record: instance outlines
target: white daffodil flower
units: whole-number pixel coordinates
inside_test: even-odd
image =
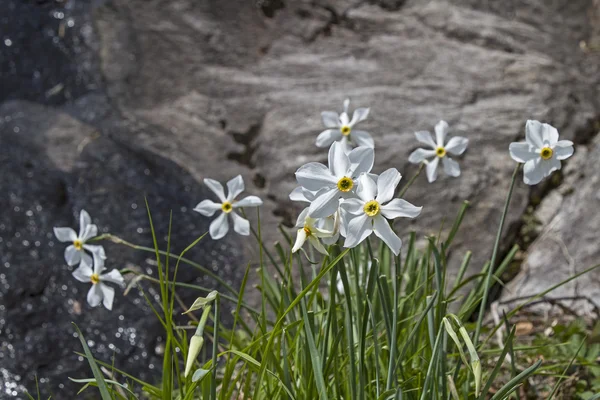
[[[327,129],[319,134],[316,140],[316,146],[323,148],[329,146],[336,141],[341,142],[346,146],[349,146],[348,141],[358,146],[374,147],[374,140],[368,132],[354,129],[354,126],[367,118],[370,110],[369,108],[359,108],[354,111],[351,119],[349,118],[348,111],[350,100],[346,99],[344,102],[344,110],[339,116],[336,112],[330,111],[323,111],[321,114],[323,123]]]
[[[511,157],[516,161],[520,163],[525,163],[524,168],[524,182],[529,185],[534,185],[538,183],[553,172],[561,168],[561,161],[570,157],[574,152],[573,142],[566,140],[559,140],[559,134],[556,128],[548,124],[533,120],[528,120],[526,124],[526,142],[514,142],[510,144],[509,149]]]
[[[334,236],[333,227],[333,223],[329,224],[331,229],[329,230],[325,229],[320,222],[323,221],[312,218],[308,216],[309,208],[305,208],[300,214],[297,220],[296,228],[298,228],[296,240],[292,250],[293,253],[297,252],[304,244],[308,240],[311,245],[319,252],[325,255],[329,254],[319,239],[330,237]]]
[[[197,205],[194,210],[205,216],[210,217],[214,215],[216,211],[221,210],[222,214],[212,222],[209,229],[210,235],[213,240],[218,240],[225,236],[229,229],[229,225],[227,215],[231,215],[234,227],[234,231],[241,235],[249,236],[250,232],[250,226],[249,221],[236,213],[233,209],[245,207],[256,207],[263,204],[262,200],[256,196],[248,196],[241,200],[235,201],[236,197],[246,189],[241,175],[239,175],[227,182],[228,191],[228,195],[225,197],[223,186],[218,181],[207,178],[203,181],[217,196],[222,203],[216,203],[210,200],[204,200]]]
[[[417,207],[402,199],[397,198],[393,199],[396,188],[401,178],[400,174],[394,167],[385,171],[375,181],[372,175],[364,174],[359,177],[359,185],[356,193],[359,198],[347,199],[342,202],[340,207],[346,211],[345,217],[351,219],[346,224],[346,239],[343,247],[350,248],[355,247],[363,241],[373,232],[391,249],[394,254],[398,256],[402,243],[401,239],[394,233],[387,220],[402,217],[415,218],[420,214],[422,207]]]
[[[66,261],[69,266],[75,265],[84,259],[91,265],[93,259],[84,251],[87,250],[93,253],[97,252],[102,258],[106,258],[104,248],[99,245],[90,245],[85,243],[90,239],[96,236],[98,232],[98,228],[95,224],[91,224],[91,216],[84,210],[80,210],[80,229],[78,235],[72,228],[66,227],[54,227],[54,233],[57,239],[61,242],[72,242],[65,250],[64,256]]]
[[[374,161],[374,149],[367,147],[357,147],[347,154],[344,152],[343,145],[338,142],[334,142],[329,151],[329,168],[320,163],[312,162],[300,167],[295,173],[298,183],[304,188],[310,191],[317,192],[318,196],[312,201],[309,210],[309,217],[314,218],[323,218],[334,214],[338,208],[340,197],[346,197],[352,193],[358,177],[362,173],[370,172]]]
[[[105,274],[101,274],[105,270],[104,263],[104,258],[95,251],[93,254],[93,269],[92,264],[82,257],[80,266],[72,273],[74,278],[81,282],[88,283],[92,282],[92,286],[88,292],[87,297],[88,304],[93,307],[97,306],[102,302],[105,308],[111,311],[115,292],[113,288],[105,284],[107,282],[114,283],[120,286],[124,286],[124,279],[119,271],[115,269]]]
[[[448,176],[457,177],[460,175],[460,168],[457,162],[447,156],[447,153],[458,156],[462,154],[466,150],[468,143],[468,138],[458,136],[450,138],[445,145],[445,141],[449,126],[446,121],[439,121],[435,127],[436,141],[434,141],[431,134],[427,131],[420,131],[415,133],[417,140],[422,143],[431,147],[431,150],[420,148],[411,153],[408,160],[412,163],[417,163],[425,162],[427,178],[430,183],[435,181],[437,177],[437,170],[440,159],[443,165],[444,171]],[[427,160],[429,158],[433,159]]]

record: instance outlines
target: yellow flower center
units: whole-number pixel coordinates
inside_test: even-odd
[[[365,204],[363,209],[366,214],[371,217],[373,217],[377,215],[380,211],[380,207],[379,203],[375,200],[371,200]]]
[[[228,201],[226,201],[222,203],[222,207],[221,207],[223,212],[227,213],[231,212],[233,207],[232,208],[232,203]]]
[[[312,233],[309,227],[305,225],[303,229],[306,234],[307,237],[312,235]]]
[[[78,250],[82,250],[83,244],[81,240],[77,239],[73,242],[74,247]]]
[[[438,147],[436,150],[436,155],[441,158],[442,158],[446,155],[446,151],[444,147]]]
[[[343,177],[338,181],[337,186],[340,191],[344,192],[348,192],[353,188],[354,184],[352,179],[347,177]]]
[[[98,274],[93,274],[90,276],[90,280],[94,285],[99,283],[100,282],[100,278]]]
[[[350,126],[345,125],[340,128],[341,133],[345,136],[348,136],[350,134],[351,130]]]
[[[550,159],[553,155],[553,151],[552,149],[548,147],[545,147],[541,149],[540,154],[541,158],[545,160],[546,160]]]

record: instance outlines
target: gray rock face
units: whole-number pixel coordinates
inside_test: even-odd
[[[0,111],[0,184],[2,190],[0,232],[0,387],[11,387],[0,396],[10,397],[20,384],[32,389],[34,372],[44,379],[41,390],[60,394],[55,398],[71,398],[76,387],[65,378],[89,376],[87,366],[71,353],[78,343],[72,336],[71,319],[82,327],[101,358],[109,359],[116,347],[116,364],[138,374],[157,359],[154,353],[160,328],[137,294],[117,297],[113,313],[86,307],[84,285],[74,281],[62,259],[63,248],[50,234],[52,226],[74,226],[76,211],[85,207],[102,228],[147,245],[151,243],[142,197],[147,196],[163,238],[170,208],[174,210],[174,243],[179,250],[206,230],[209,221],[190,211],[207,194],[200,183],[203,177],[225,180],[242,173],[248,191],[267,199],[261,214],[269,240],[279,239],[274,228],[281,221],[293,221],[301,208],[286,198],[295,185],[293,172],[306,161],[326,161],[326,150],[313,146],[321,129],[320,110],[340,110],[345,97],[351,97],[351,107],[371,106],[371,116],[362,126],[375,136],[377,173],[394,166],[408,179],[418,168],[407,163],[408,154],[418,146],[412,132],[432,129],[437,120],[447,119],[454,133],[470,138],[470,147],[460,161],[463,173],[458,180],[442,176],[431,186],[422,175],[405,197],[425,209],[415,222],[401,221],[397,227],[404,235],[415,229],[420,237],[438,231],[443,217],[448,227],[464,199],[472,203],[450,261],[455,266],[465,250],[473,250],[472,271],[478,270],[489,256],[513,165],[507,152],[510,142],[523,137],[525,119],[533,118],[554,124],[565,138],[584,144],[590,139],[590,126],[599,119],[598,5],[592,0],[507,2],[457,1],[366,1],[206,0],[69,2],[65,5],[42,1],[26,3],[4,0],[14,17],[0,21],[5,37],[0,57],[2,93]],[[244,256],[233,251],[243,242],[231,234],[226,241],[202,243],[191,255],[235,283],[242,271],[231,267]],[[590,205],[575,216],[593,228],[593,169],[585,180],[572,178],[573,194],[559,201],[575,208],[578,200]],[[513,240],[533,192],[519,181],[513,199],[504,244]],[[148,269],[147,255],[110,245],[107,249],[114,267],[135,264]],[[584,264],[596,257],[585,240],[571,240],[565,245]],[[555,266],[562,258],[534,256],[543,236],[531,249],[530,259]],[[566,217],[550,229],[560,227],[565,243],[574,231],[567,230],[571,220]],[[213,284],[188,269],[180,278]],[[539,272],[540,280],[559,278]],[[562,213],[546,217],[549,224]],[[578,159],[586,152],[577,147]]]

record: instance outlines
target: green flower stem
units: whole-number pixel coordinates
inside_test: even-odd
[[[411,185],[413,184],[416,179],[420,174],[424,168],[426,164],[422,162],[419,166],[418,170],[417,171],[411,178],[407,183],[401,190],[398,195],[399,198],[403,197],[406,192]]]

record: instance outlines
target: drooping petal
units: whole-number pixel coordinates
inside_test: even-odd
[[[539,183],[544,177],[544,169],[540,166],[541,158],[536,158],[527,161],[524,165],[523,169],[524,183],[528,185],[535,185]]]
[[[248,220],[242,217],[236,213],[235,212],[231,212],[230,214],[232,218],[234,227],[234,231],[241,235],[246,236],[250,235],[250,224]]]
[[[218,240],[225,236],[229,230],[229,226],[227,218],[227,214],[223,212],[210,224],[209,231],[210,235],[213,240]]]
[[[373,220],[373,230],[376,235],[386,244],[395,255],[399,254],[402,244],[401,239],[394,233],[387,220],[383,216],[377,215]]]
[[[83,232],[80,237],[80,240],[83,242],[87,241],[87,240],[96,236],[97,236],[98,230],[97,225],[93,224],[88,224]]]
[[[297,232],[297,235],[295,243],[292,249],[293,253],[297,252],[304,244],[307,238],[307,235],[303,228],[299,228]]]
[[[322,112],[321,113],[322,121],[325,127],[330,128],[339,128],[339,116],[336,112],[330,111],[324,111]]]
[[[99,286],[101,291],[102,291],[103,300],[103,304],[106,309],[111,310],[112,310],[115,292],[114,288],[111,287],[107,285],[100,283],[94,286]]]
[[[308,239],[311,245],[320,253],[324,255],[328,255],[327,251],[323,245],[319,240],[319,239],[312,235],[308,237]]]
[[[75,231],[71,228],[67,227],[55,227],[53,228],[56,238],[61,242],[72,242],[76,240],[77,239],[77,235]]]
[[[451,154],[456,155],[461,155],[466,149],[468,145],[469,140],[464,137],[457,136],[449,139],[449,140],[444,149]]]
[[[329,169],[332,175],[338,178],[345,176],[350,166],[349,156],[345,152],[343,147],[344,146],[337,142],[334,142],[330,148],[328,153],[328,157]]]
[[[320,163],[312,162],[299,167],[295,174],[299,184],[306,189],[312,191],[317,191],[324,187],[336,186],[338,180],[334,177],[326,166]]]
[[[69,245],[65,250],[64,254],[65,260],[69,266],[71,266],[75,265],[81,261],[81,255],[82,251],[77,250],[74,245]]]
[[[120,286],[122,286],[126,283],[121,273],[116,269],[114,269],[109,272],[100,276],[100,280],[103,282],[109,282],[114,283]]]
[[[257,207],[262,205],[263,203],[261,199],[259,197],[255,196],[248,196],[232,204],[233,208],[248,207]]]
[[[377,183],[377,195],[375,199],[381,204],[386,203],[392,199],[396,190],[396,188],[400,181],[402,177],[398,170],[394,168],[390,168],[378,176]]]
[[[92,252],[93,262],[93,269],[95,274],[100,275],[105,269],[104,258],[103,258],[101,253],[96,251],[97,252]]]
[[[457,177],[460,176],[460,167],[458,163],[449,157],[447,156],[442,158],[442,165],[443,163],[444,172],[448,175],[453,177]]]
[[[360,199],[354,198],[350,198],[352,199],[346,199],[340,204],[340,208],[351,214],[355,215],[359,215],[364,213],[363,209],[365,204],[365,202]]]
[[[92,307],[97,307],[102,301],[103,297],[103,293],[101,289],[98,284],[93,284],[89,291],[88,290],[87,299],[88,304]]]
[[[353,149],[348,155],[350,162],[349,174],[352,177],[358,177],[362,173],[369,173],[373,167],[374,159],[374,149],[368,147],[363,146]]]
[[[349,125],[351,127],[360,122],[365,120],[368,116],[370,109],[371,108],[357,108],[353,113],[353,115]]]
[[[214,193],[216,194],[218,198],[221,202],[225,202],[226,200],[223,187],[221,183],[215,180],[209,178],[205,178],[204,181],[205,185]]]
[[[207,199],[208,200],[204,200],[197,205],[193,210],[199,213],[204,216],[209,217],[213,216],[216,211],[221,210],[222,206],[223,205],[219,204]]]
[[[436,144],[431,135],[432,134],[427,131],[417,131],[419,132],[415,132],[415,136],[419,142],[420,142],[432,148],[433,149],[437,148]]]
[[[512,158],[514,160],[521,163],[525,163],[528,161],[539,157],[539,152],[535,151],[535,150],[529,143],[525,142],[514,142],[509,145],[509,151]]]
[[[351,140],[358,146],[362,146],[374,148],[374,141],[372,137],[368,132],[359,130],[353,130],[351,133]]]
[[[356,191],[357,196],[364,202],[371,201],[369,200],[374,200],[377,195],[377,183],[367,174],[361,174],[358,180],[358,187]]]
[[[410,155],[408,159],[409,162],[416,164],[423,162],[425,159],[436,156],[436,151],[434,150],[428,150],[420,148],[415,150],[410,154]]]
[[[241,193],[245,190],[244,180],[240,174],[229,181],[227,183],[228,190],[227,201],[231,202]]]
[[[86,228],[90,223],[91,225],[91,218],[88,212],[82,209],[80,212],[80,226],[79,237],[82,238],[86,229]]]
[[[316,146],[322,148],[330,147],[329,146],[336,141],[340,140],[343,136],[338,127],[334,129],[328,129],[321,132],[318,136],[316,140]]]
[[[79,267],[74,271],[73,270],[72,276],[79,281],[85,283],[90,283],[91,281],[90,279],[93,272],[92,268],[88,265],[84,263],[81,263]]]
[[[559,138],[559,134],[557,129],[554,127],[546,123],[543,123],[541,132],[542,134],[542,139],[545,146],[550,146],[550,147],[554,146],[557,142]]]
[[[439,157],[436,157],[432,160],[427,162],[426,168],[426,172],[427,178],[430,183],[435,181],[437,178],[437,169],[439,161]]]
[[[381,207],[381,214],[385,217],[389,219],[393,219],[401,217],[414,218],[418,216],[421,213],[422,207],[415,206],[407,201],[403,199],[396,198]]]
[[[344,243],[344,247],[349,248],[355,247],[363,241],[367,237],[372,233],[372,219],[367,216],[365,213],[350,220],[346,228],[346,239]]]
[[[304,209],[303,209],[299,215],[297,219],[295,227],[297,228],[301,228],[304,227],[307,216],[308,218],[309,207],[308,207]]]
[[[554,148],[554,153],[557,159],[560,160],[564,160],[570,157],[574,152],[573,142],[572,142],[568,140],[561,140],[556,143],[556,144]]]
[[[311,203],[309,210],[309,217],[314,218],[322,218],[327,217],[335,213],[338,208],[339,204],[340,191],[336,188],[332,188],[322,194]]]
[[[440,120],[435,126],[436,141],[437,147],[444,147],[446,135],[447,135],[449,127],[448,123],[446,121]]]
[[[533,120],[528,120],[526,123],[526,141],[537,150],[538,150],[544,147],[543,141],[542,130],[542,125],[539,121]]]

